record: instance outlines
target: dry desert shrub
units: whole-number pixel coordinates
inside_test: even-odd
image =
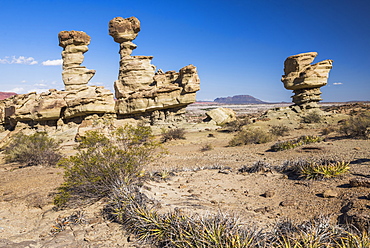
[[[323,115],[316,111],[312,111],[301,117],[301,121],[304,123],[320,123],[324,120]]]
[[[200,149],[201,153],[202,152],[213,150],[213,145],[209,143],[205,143],[207,144],[202,145]]]
[[[259,144],[266,143],[271,141],[275,138],[272,134],[261,129],[247,129],[237,133],[233,138],[233,139],[229,141],[229,146],[234,147],[234,146],[238,146],[250,144]]]
[[[245,165],[238,170],[241,173],[246,173],[244,172],[250,173],[267,172],[271,172],[272,170],[272,166],[268,163],[264,161],[257,161],[251,166]]]
[[[335,128],[331,126],[327,126],[329,127],[324,127],[321,131],[321,135],[327,136],[328,135],[331,133],[335,132]]]
[[[370,112],[363,112],[353,117],[352,118],[351,116],[349,120],[344,121],[339,129],[339,132],[350,137],[354,138],[365,139],[369,139],[370,137]]]
[[[288,134],[290,130],[287,126],[283,125],[274,125],[270,128],[269,132],[276,136],[284,136],[288,135]]]
[[[37,132],[31,135],[26,135],[22,133],[19,133],[15,135],[5,149],[5,159],[7,163],[12,162],[16,162],[20,163],[25,166],[40,165],[53,166],[58,162],[61,157],[60,153],[58,152],[59,144],[52,138],[48,136],[46,132]]]
[[[163,130],[162,131],[162,135],[161,140],[162,142],[166,142],[171,140],[180,139],[185,139],[185,129],[183,128],[173,128],[175,129]]]
[[[88,132],[79,147],[77,155],[66,158],[60,161],[59,165],[64,166],[66,169],[64,177],[66,182],[59,188],[59,192],[53,202],[58,206],[64,205],[70,198],[78,200],[81,199],[95,199],[108,196],[115,185],[129,185],[139,183],[143,178],[142,170],[144,166],[155,158],[155,151],[159,147],[159,143],[154,140],[150,127],[139,126],[135,127],[127,125],[118,129],[110,134],[110,139],[96,131]]]
[[[238,132],[243,130],[243,128],[251,123],[249,119],[246,117],[244,118],[238,118],[235,120],[225,124],[222,127],[222,131],[227,132]]]

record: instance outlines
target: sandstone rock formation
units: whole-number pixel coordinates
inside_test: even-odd
[[[207,121],[208,121],[217,125],[221,125],[232,122],[232,121],[236,120],[236,114],[232,109],[228,108],[221,108],[214,109],[207,112],[206,113],[207,117]]]
[[[0,102],[0,124],[4,125],[11,129],[17,125],[17,122],[23,122],[32,125],[39,123],[48,123],[55,126],[59,119],[59,123],[78,117],[84,117],[93,114],[115,114],[114,108],[115,104],[113,95],[110,91],[101,86],[88,86],[87,84],[96,71],[87,69],[80,65],[84,59],[83,53],[88,50],[87,46],[90,42],[90,38],[86,33],[78,31],[63,31],[58,34],[59,41],[59,45],[64,48],[62,53],[63,63],[63,69],[62,76],[65,86],[65,91],[58,91],[54,89],[38,94],[35,92],[14,96]]]
[[[63,47],[64,51],[62,52],[63,66],[62,78],[65,85],[65,89],[68,90],[79,89],[87,84],[94,75],[96,70],[90,70],[80,64],[84,61],[84,53],[88,51],[88,47],[87,46],[90,42],[90,38],[85,32],[79,31],[61,31],[58,36],[59,40],[59,46]]]
[[[318,107],[318,102],[322,100],[321,95],[320,87],[321,87],[327,84],[328,74],[332,67],[332,60],[326,60],[319,62],[315,64],[311,64],[317,55],[317,52],[309,52],[291,56],[286,59],[284,63],[284,71],[285,75],[282,76],[282,81],[286,89],[293,90],[294,96],[292,97],[294,103],[304,109],[314,108]]]
[[[184,113],[184,108],[189,104],[195,102],[196,91],[200,90],[200,81],[198,76],[196,67],[192,65],[186,66],[178,72],[172,71],[164,72],[161,70],[155,71],[156,67],[151,64],[152,56],[131,56],[132,51],[137,46],[131,41],[136,38],[140,29],[140,23],[137,18],[133,17],[125,19],[121,17],[116,17],[109,22],[109,34],[113,37],[116,42],[120,43],[120,67],[118,79],[114,84],[116,99],[117,97],[116,108],[116,114],[126,116],[141,113],[150,113],[154,119],[172,119],[176,118]]]
[[[100,86],[85,86],[84,88],[66,91],[59,91],[52,89],[47,92],[39,94],[35,92],[14,96],[0,102],[0,124],[7,125],[13,127],[19,122],[25,122],[33,124],[44,122],[56,123],[59,119],[66,120],[86,116],[92,114],[110,114],[114,113],[114,101],[113,94],[108,90]]]
[[[89,50],[87,46],[90,42],[90,37],[82,31],[63,31],[58,34],[59,44],[63,49],[62,55],[63,61],[63,67],[62,78],[65,85],[65,92],[52,89],[39,95],[35,92],[27,94],[13,96],[0,102],[0,124],[9,129],[14,129],[19,122],[33,126],[39,124],[50,125],[59,127],[68,122],[76,122],[80,123],[88,117],[105,115],[120,119],[133,117],[137,119],[143,117],[148,118],[151,124],[165,123],[183,120],[186,105],[195,102],[195,92],[200,89],[197,71],[195,66],[189,65],[181,69],[179,73],[172,71],[164,73],[160,69],[155,73],[155,66],[150,63],[153,56],[131,56],[132,51],[137,46],[132,42],[140,30],[140,21],[134,17],[125,19],[118,17],[109,22],[109,33],[120,46],[120,68],[118,80],[114,83],[117,101],[115,101],[112,92],[100,86],[87,86],[88,82],[95,75],[95,70],[90,70],[80,64],[84,61],[84,53]]]

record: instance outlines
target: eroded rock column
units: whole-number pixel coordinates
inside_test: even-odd
[[[329,73],[332,68],[332,60],[325,60],[311,65],[317,55],[317,52],[309,52],[288,57],[284,63],[284,71],[285,75],[283,75],[281,80],[284,84],[284,87],[289,90],[293,90],[294,95],[292,98],[294,103],[303,109],[315,108],[318,107],[318,102],[322,100],[321,95],[320,87],[325,86],[327,83]]]
[[[85,32],[79,31],[62,31],[58,34],[59,42],[59,46],[63,47],[64,49],[62,53],[63,67],[62,78],[65,85],[65,90],[71,90],[80,89],[86,86],[95,73],[95,70],[91,70],[81,65],[84,59],[84,53],[88,51],[88,47],[87,46],[90,42],[90,37]]]
[[[114,41],[120,44],[120,68],[118,80],[114,82],[115,93],[117,99],[128,96],[131,93],[147,87],[153,82],[153,78],[155,74],[155,66],[151,64],[152,56],[131,56],[132,52],[137,46],[132,42],[137,36],[140,29],[140,21],[135,17],[130,17],[125,19],[121,17],[116,17],[109,22],[109,33],[114,39]]]
[[[117,17],[109,21],[109,34],[113,37],[114,41],[120,44],[120,68],[118,78],[115,82],[116,110],[117,114],[122,115],[142,114],[151,116],[153,123],[157,120],[164,121],[177,120],[183,118],[185,107],[196,101],[196,93],[200,88],[200,81],[198,76],[196,67],[192,65],[185,66],[178,72],[172,71],[164,72],[161,70],[155,71],[156,67],[151,64],[152,56],[131,56],[132,51],[137,47],[132,41],[137,37],[140,27],[140,23],[138,19],[134,17],[127,18]]]

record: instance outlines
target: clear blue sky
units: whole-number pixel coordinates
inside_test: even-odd
[[[364,0],[211,0],[194,0],[180,1],[172,0],[144,1],[107,0],[103,1],[37,0],[0,0],[0,91],[15,91],[19,93],[26,93],[33,90],[64,89],[61,74],[62,70],[60,65],[46,65],[61,59],[62,48],[58,46],[58,33],[63,30],[75,30],[84,31],[92,37],[83,65],[97,71],[90,84],[102,85],[113,90],[113,82],[117,79],[119,63],[118,45],[108,34],[108,22],[113,18],[119,16],[125,17],[136,16],[141,22],[141,30],[135,42],[139,46],[132,55],[154,55],[153,64],[165,71],[179,69],[189,64],[197,66],[201,81],[201,90],[197,95],[197,100],[212,100],[219,97],[247,94],[270,102],[285,101],[290,102],[291,91],[285,89],[280,80],[283,70],[283,64],[286,57],[303,52],[314,51],[320,53],[315,62],[326,59],[334,59],[333,68],[330,73],[328,85],[322,88],[324,101],[370,100],[370,0]]]

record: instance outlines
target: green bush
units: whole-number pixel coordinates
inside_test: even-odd
[[[239,132],[235,135],[233,139],[229,141],[229,146],[233,147],[235,146],[239,146],[249,144],[260,144],[269,142],[273,140],[275,136],[268,132],[264,131],[260,129],[248,129]]]
[[[65,183],[59,188],[59,194],[54,198],[54,203],[59,206],[65,204],[69,198],[81,199],[88,198],[99,198],[107,196],[111,193],[111,189],[116,185],[129,185],[139,183],[142,178],[142,170],[145,165],[154,159],[155,155],[155,150],[159,147],[159,143],[154,140],[150,127],[138,126],[139,127],[126,126],[110,133],[111,139],[96,131],[88,132],[81,142],[77,155],[61,160],[59,164],[66,167],[65,176]]]
[[[301,119],[303,123],[318,123],[322,122],[324,118],[323,117],[321,113],[320,115],[320,113],[316,111],[312,111],[301,117],[303,119]]]
[[[365,139],[369,139],[370,137],[370,112],[363,112],[354,117],[350,117],[350,119],[342,123],[341,128],[340,126],[339,132],[345,135],[355,138]]]
[[[183,128],[173,128],[175,129],[163,130],[162,132],[162,136],[161,140],[162,142],[166,142],[170,140],[181,139],[185,139],[185,129]]]
[[[61,157],[60,153],[58,151],[59,145],[60,144],[50,137],[49,138],[46,132],[37,132],[31,135],[26,135],[22,133],[19,133],[15,135],[5,149],[5,159],[7,163],[12,162],[17,162],[21,164],[26,166],[39,165],[43,165],[50,166],[54,165],[58,162]]]
[[[270,128],[269,132],[276,136],[286,136],[290,130],[287,126],[283,125],[274,125]]]

